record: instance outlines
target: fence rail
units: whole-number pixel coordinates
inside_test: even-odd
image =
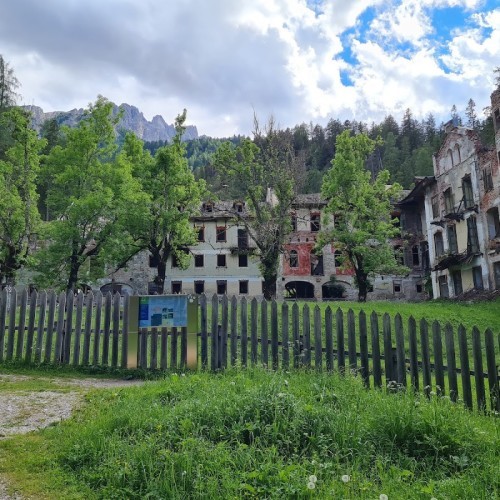
[[[322,312],[320,307],[287,302],[281,303],[214,296],[210,299],[202,295],[199,301],[199,316],[197,348],[199,369],[222,370],[229,366],[260,366],[271,369],[310,369],[356,373],[367,387],[387,387],[392,390],[409,387],[429,395],[433,392],[464,404],[471,409],[500,411],[499,384],[499,334],[489,329],[482,334],[476,327],[469,332],[461,325],[455,333],[453,326],[409,318],[406,326],[399,314],[392,318],[386,314],[381,317],[374,311],[368,316],[362,311],[356,316],[351,309],[346,313],[339,308],[335,311],[329,306]],[[91,365],[127,368],[128,336],[127,322],[129,298],[110,294],[57,294],[53,292],[9,293],[5,289],[0,295],[0,362],[18,360],[28,363],[56,363],[78,366]],[[152,328],[140,331],[138,346],[138,362],[141,369],[181,370],[187,366],[187,334],[185,329]]]

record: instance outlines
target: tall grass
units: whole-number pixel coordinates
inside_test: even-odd
[[[53,498],[279,498],[377,498],[384,494],[391,498],[495,498],[499,490],[500,431],[497,419],[472,414],[445,399],[426,399],[410,392],[387,394],[382,391],[365,391],[357,378],[313,373],[272,373],[255,370],[232,370],[222,374],[172,375],[162,381],[146,383],[143,387],[90,393],[86,406],[72,419],[31,438],[21,437],[0,444],[6,454],[0,469],[20,478],[30,473],[29,458],[36,453],[45,457],[37,469],[41,490]]]

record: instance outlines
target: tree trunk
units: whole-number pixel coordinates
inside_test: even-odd
[[[268,300],[272,300],[276,295],[276,276],[272,277],[264,278],[263,285],[263,293],[264,299]]]
[[[356,270],[356,275],[358,287],[358,302],[366,302],[369,282],[367,273],[358,270],[357,272]]]
[[[79,255],[74,251],[70,259],[70,269],[66,291],[74,291],[78,282],[78,274],[80,266],[79,261]]]
[[[161,295],[164,294],[164,289],[166,273],[166,262],[163,258],[158,259],[157,275],[155,279],[155,283],[157,287],[157,293]]]

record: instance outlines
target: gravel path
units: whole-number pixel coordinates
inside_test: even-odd
[[[116,388],[139,385],[144,381],[136,380],[92,379],[43,378],[20,375],[0,374],[0,385],[7,382],[12,385],[13,392],[0,392],[0,439],[5,439],[12,435],[28,433],[54,424],[70,417],[73,411],[82,401],[85,393],[89,390],[97,388]],[[17,391],[15,382],[29,382],[29,380],[46,381],[52,386],[52,390],[26,391]],[[0,475],[0,500],[24,500],[16,493],[9,496],[5,480]]]

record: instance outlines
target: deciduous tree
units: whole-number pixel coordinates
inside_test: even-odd
[[[45,140],[39,140],[36,133],[30,126],[30,116],[19,108],[13,107],[0,115],[0,128],[8,129],[12,145],[6,152],[4,159],[0,161],[0,283],[14,283],[17,271],[27,262],[31,249],[31,245],[36,237],[39,228],[40,218],[37,207],[37,195],[35,185],[39,169],[39,154],[45,143]]]
[[[269,299],[275,296],[279,262],[285,240],[291,228],[290,221],[290,209],[295,196],[294,187],[295,173],[301,170],[300,165],[304,157],[294,151],[292,135],[277,129],[271,117],[263,131],[255,119],[254,140],[246,139],[239,146],[235,147],[228,143],[223,144],[217,152],[214,162],[220,175],[231,177],[243,192],[250,214],[250,218],[236,212],[233,214],[246,229],[258,248],[259,265],[263,280],[263,293],[265,298]]]
[[[336,249],[341,251],[346,265],[354,269],[359,301],[366,301],[369,286],[369,278],[377,273],[400,273],[402,269],[397,263],[389,239],[398,232],[391,215],[391,199],[397,196],[400,190],[399,184],[388,186],[389,174],[387,170],[380,171],[374,181],[364,166],[366,159],[374,149],[375,142],[362,133],[353,137],[349,131],[345,131],[337,138],[335,158],[331,161],[332,166],[325,176],[321,193],[328,201],[325,214],[333,216],[334,221],[333,226],[328,225],[322,231],[318,246],[323,246],[328,243],[334,244]]]

